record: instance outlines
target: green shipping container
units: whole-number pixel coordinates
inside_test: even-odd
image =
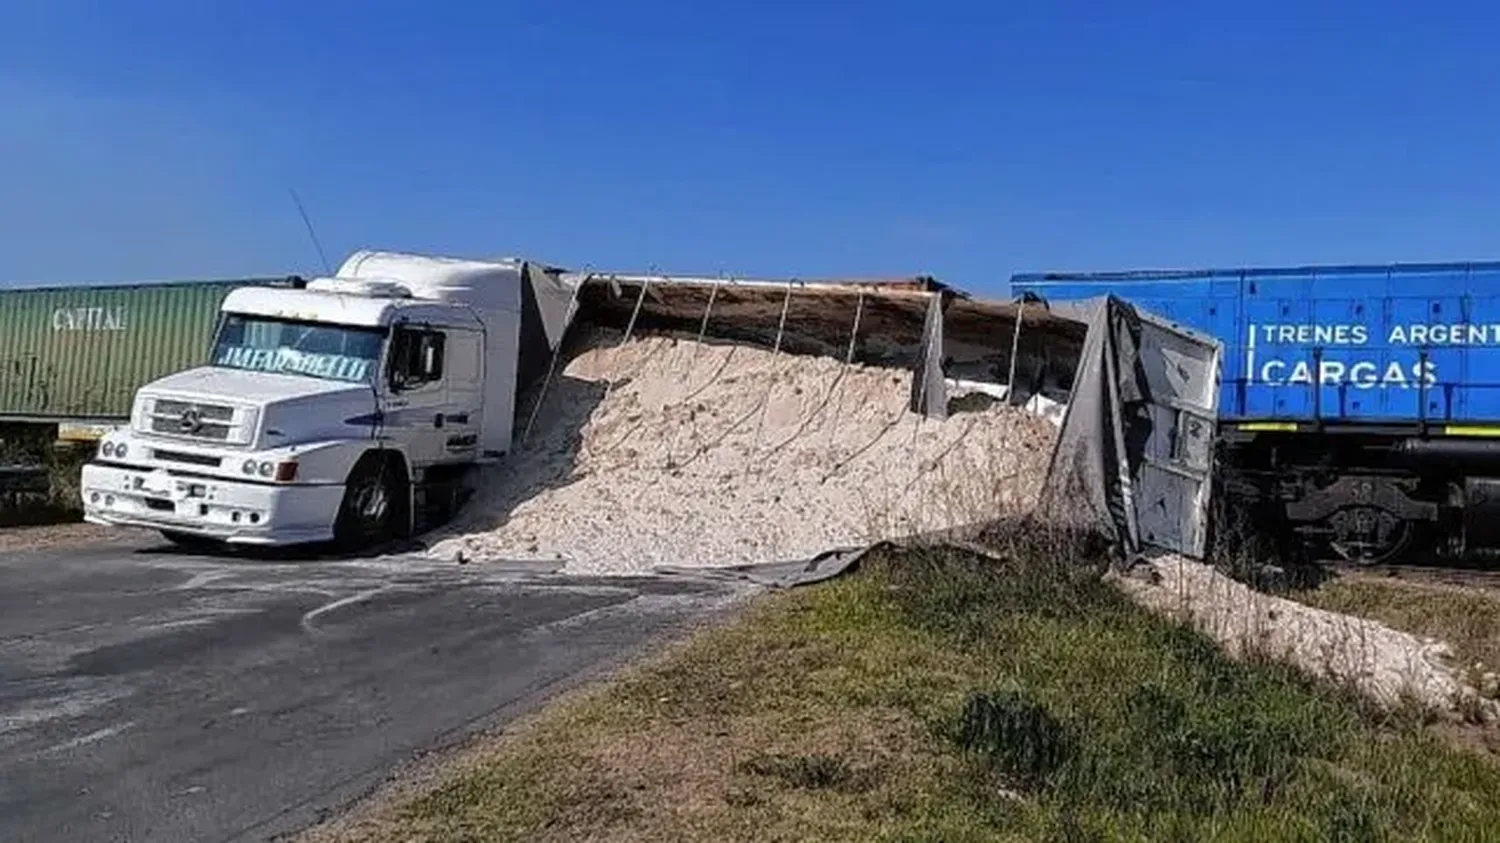
[[[127,420],[135,390],[153,379],[206,362],[222,299],[235,287],[298,283],[293,279],[252,279],[244,280],[112,286],[89,286],[0,290],[0,421],[82,422]]]

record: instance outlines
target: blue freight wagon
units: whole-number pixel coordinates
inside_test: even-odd
[[[1355,561],[1382,562],[1407,552],[1448,553],[1500,549],[1500,262],[1221,270],[1021,274],[1012,279],[1012,293],[1062,301],[1112,294],[1155,313],[1217,337],[1224,345],[1219,412],[1221,491],[1248,520],[1291,540],[1282,553],[1331,552]]]

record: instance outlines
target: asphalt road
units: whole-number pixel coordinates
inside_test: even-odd
[[[0,841],[201,841],[260,840],[302,828],[373,788],[393,769],[416,754],[502,724],[570,684],[631,656],[744,593],[733,586],[689,579],[604,580],[548,577],[532,571],[390,559],[354,561],[278,562],[196,557],[140,546],[0,554]]]

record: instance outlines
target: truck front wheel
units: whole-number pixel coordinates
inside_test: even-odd
[[[393,539],[397,533],[398,516],[402,509],[399,495],[404,485],[401,481],[402,470],[396,460],[366,457],[359,462],[350,475],[334,528],[335,540],[340,547],[347,549],[364,549]]]

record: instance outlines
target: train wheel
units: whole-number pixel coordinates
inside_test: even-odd
[[[1330,548],[1343,560],[1356,565],[1376,565],[1391,561],[1403,555],[1410,547],[1416,532],[1413,524],[1385,510],[1373,507],[1352,507],[1340,511],[1329,519],[1334,532],[1329,541]]]

